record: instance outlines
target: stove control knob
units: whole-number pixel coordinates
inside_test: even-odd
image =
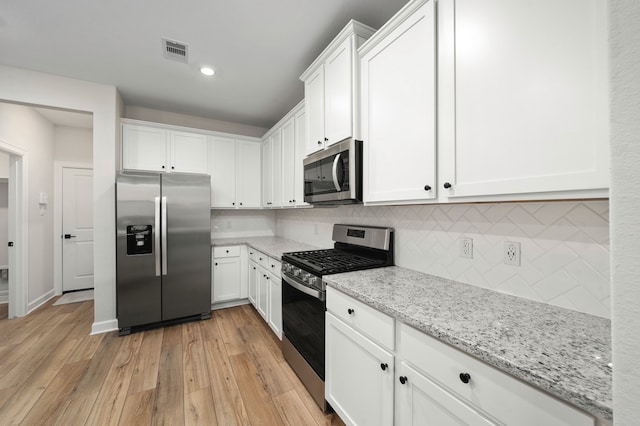
[[[293,274],[295,277],[299,277],[301,274],[301,270],[299,268],[295,267],[293,269]]]
[[[302,281],[305,282],[310,278],[310,274],[305,272],[306,273],[302,273],[301,276]]]
[[[317,279],[318,278],[314,276],[310,276],[307,281],[310,286],[316,286]]]

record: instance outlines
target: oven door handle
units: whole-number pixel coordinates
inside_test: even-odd
[[[340,182],[338,181],[337,170],[340,159],[342,154],[338,153],[335,157],[333,162],[332,171],[332,175],[333,181],[336,191],[340,192],[342,189]]]
[[[321,301],[325,301],[325,292],[308,287],[301,284],[292,279],[285,275],[282,276],[283,281],[291,286],[296,289],[300,291]]]

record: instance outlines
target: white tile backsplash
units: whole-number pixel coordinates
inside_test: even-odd
[[[211,232],[212,238],[229,238],[249,236],[274,236],[276,223],[274,210],[237,210],[211,210]]]
[[[585,201],[427,205],[365,207],[361,205],[278,211],[276,217],[275,235],[323,247],[332,246],[331,233],[333,223],[360,224],[394,227],[395,231],[396,265],[490,289],[604,317],[610,317],[609,256],[609,206],[607,200]],[[503,249],[505,241],[521,242],[521,267],[503,264]],[[459,242],[462,236],[473,238],[474,259],[460,258]]]

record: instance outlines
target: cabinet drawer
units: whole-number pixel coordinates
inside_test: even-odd
[[[240,252],[241,246],[221,246],[219,247],[214,247],[213,254],[214,258],[236,257],[240,256]]]
[[[400,324],[398,354],[410,364],[416,367],[432,380],[460,397],[467,403],[478,408],[503,423],[525,426],[541,425],[594,426],[594,420],[591,416],[549,395],[458,350],[405,324]],[[462,381],[461,374],[469,375],[468,384]]]
[[[339,291],[329,287],[326,293],[326,300],[327,310],[354,328],[380,344],[389,350],[393,350],[395,334],[394,329],[394,319],[387,315]]]
[[[274,275],[279,278],[281,277],[281,262],[271,257],[268,257],[268,266],[267,270]]]
[[[270,257],[265,254],[259,251],[256,252],[257,257],[256,262],[260,264],[261,266],[267,270],[270,270],[269,258]]]
[[[253,261],[256,262],[258,261],[258,253],[259,253],[256,249],[252,247],[248,247],[248,258]]]

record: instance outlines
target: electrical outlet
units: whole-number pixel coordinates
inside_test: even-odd
[[[460,257],[464,258],[473,259],[473,239],[468,237],[464,237],[460,239]]]
[[[508,241],[504,243],[504,263],[508,265],[517,266],[521,266],[521,247],[519,242],[510,242]]]

